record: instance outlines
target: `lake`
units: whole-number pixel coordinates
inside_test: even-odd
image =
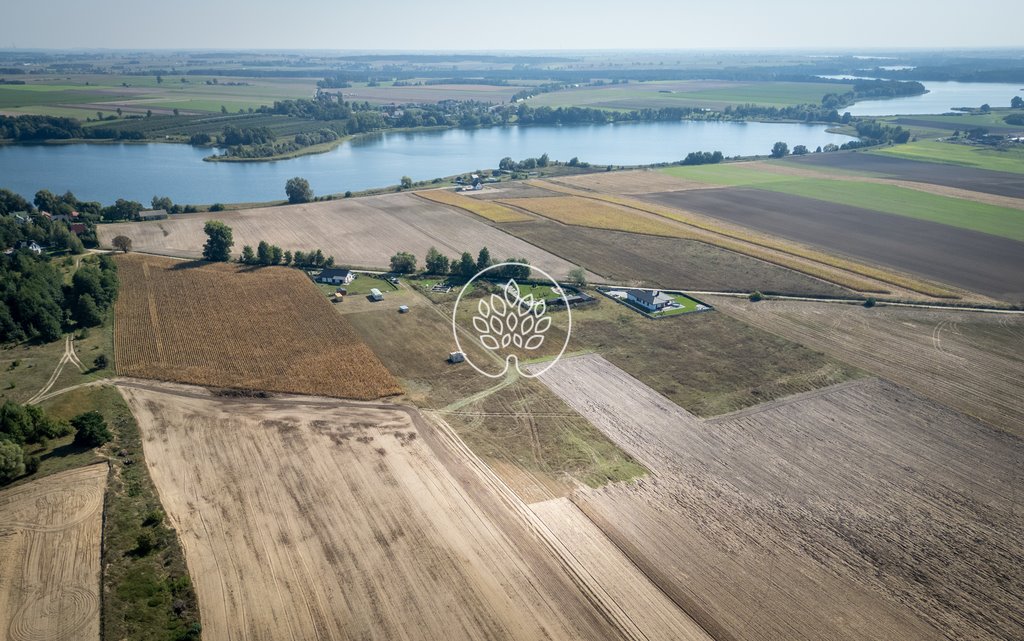
[[[727,156],[766,155],[777,140],[814,149],[829,143],[843,144],[850,137],[828,133],[823,125],[684,121],[648,123],[620,123],[604,125],[502,127],[414,132],[384,132],[343,144],[331,152],[274,162],[242,163],[214,163],[201,161],[213,152],[181,144],[93,144],[0,146],[0,187],[11,189],[31,199],[37,190],[46,188],[58,194],[70,190],[80,199],[111,203],[118,198],[128,198],[147,204],[154,195],[168,196],[178,203],[250,202],[283,199],[286,180],[297,175],[306,178],[318,195],[397,184],[404,174],[418,181],[496,166],[505,155],[518,160],[547,153],[554,160],[567,161],[573,157],[595,164],[635,165],[677,161],[693,151],[721,151]]]
[[[858,102],[847,109],[854,116],[916,115],[946,113],[957,107],[969,107],[976,108],[986,103],[993,107],[1009,107],[1012,96],[1023,95],[1024,85],[1000,83],[923,82],[929,92],[919,96]]]

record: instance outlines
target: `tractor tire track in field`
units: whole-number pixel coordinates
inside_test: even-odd
[[[80,370],[84,372],[86,368],[81,363],[74,351],[73,342],[73,338],[69,335],[65,337],[65,349],[53,372],[44,387],[26,401],[26,405],[35,405],[49,397],[49,393],[62,373],[66,365],[70,363]]]

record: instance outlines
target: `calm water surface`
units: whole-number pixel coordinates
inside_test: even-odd
[[[244,163],[213,163],[201,161],[212,151],[179,144],[80,144],[56,146],[0,146],[0,185],[30,198],[43,187],[59,194],[71,189],[80,199],[110,203],[123,196],[147,204],[154,195],[165,195],[180,203],[243,202],[282,199],[287,178],[304,176],[318,195],[397,184],[404,174],[419,181],[495,166],[506,155],[517,160],[548,153],[551,158],[566,161],[573,157],[596,164],[627,165],[677,161],[693,150],[722,151],[726,156],[767,154],[776,140],[810,147],[849,141],[849,137],[825,132],[825,126],[775,123],[681,122],[665,123],[625,123],[605,125],[506,127],[481,129],[379,134],[344,144],[327,153],[274,162]]]

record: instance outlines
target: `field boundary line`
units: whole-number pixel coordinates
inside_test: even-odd
[[[448,423],[438,414],[429,410],[417,410],[412,413],[430,421],[422,421],[434,427],[433,431],[440,440],[439,444],[461,458],[469,470],[496,493],[510,509],[513,515],[518,515],[526,528],[537,536],[551,554],[556,564],[562,568],[570,582],[578,587],[582,595],[611,626],[621,632],[625,638],[637,641],[648,641],[646,637],[615,599],[611,597],[582,564],[529,507],[465,443]]]
[[[739,247],[730,247],[716,243],[713,244],[804,273],[809,273],[797,267],[781,263],[744,251],[743,244],[781,253],[789,257],[808,261],[824,267],[888,285],[902,288],[938,298],[959,298],[956,292],[940,284],[932,283],[890,270],[874,268],[851,258],[831,255],[809,247],[803,248],[791,241],[775,237],[763,240],[730,228],[713,219],[704,222],[701,215],[661,205],[649,204],[639,198],[586,192],[556,184],[553,190],[568,195],[620,206],[656,216],[711,235],[712,239],[722,237],[732,244],[740,243]],[[849,287],[859,291],[873,291],[865,288]],[[534,186],[538,186],[535,182],[526,181]],[[808,274],[819,278],[817,274]]]
[[[758,414],[762,412],[784,407],[794,403],[816,398],[847,389],[870,386],[878,382],[880,378],[876,374],[830,385],[825,387],[794,394],[716,416],[699,419],[703,424],[714,424],[726,421]]]
[[[1018,315],[1024,314],[1024,310],[989,307],[906,302],[877,300],[875,304],[876,307],[898,307],[950,311],[961,311]],[[763,296],[763,300],[778,300],[802,302],[853,305],[863,305],[863,300],[857,299],[819,298],[771,294]],[[722,296],[745,298],[749,297],[748,293],[708,291],[678,289],[679,291],[701,295]]]

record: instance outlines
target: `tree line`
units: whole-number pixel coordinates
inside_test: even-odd
[[[425,256],[423,273],[427,275],[440,276],[450,276],[466,280],[471,278],[481,271],[498,263],[492,259],[489,249],[485,247],[480,249],[475,260],[470,252],[465,251],[458,257],[447,257],[432,246]],[[521,257],[519,258],[508,258],[502,262],[519,264],[505,265],[488,272],[488,277],[505,279],[510,278],[522,281],[528,280],[531,274],[528,259]],[[401,274],[412,274],[418,272],[416,256],[408,252],[399,252],[390,258],[391,272]]]
[[[0,258],[0,343],[37,339],[47,342],[58,339],[66,329],[99,326],[116,298],[118,286],[116,263],[108,256],[100,256],[98,265],[83,262],[73,276],[70,284],[65,285],[62,272],[47,257],[39,256],[25,250],[20,250]]]

